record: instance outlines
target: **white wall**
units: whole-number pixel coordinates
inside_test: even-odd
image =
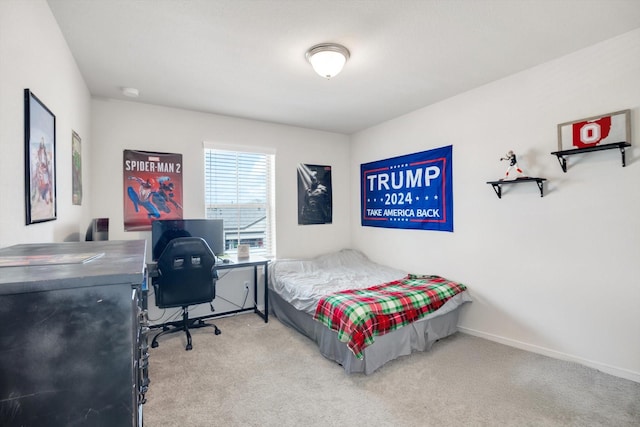
[[[71,183],[71,138],[73,129],[82,137],[83,159],[83,182],[85,189],[91,185],[88,174],[90,145],[90,94],[52,14],[46,2],[42,0],[27,1],[3,0],[0,4],[0,153],[0,176],[2,180],[0,187],[0,247],[21,243],[72,240],[78,238],[78,233],[86,227],[90,202],[86,197],[81,206],[72,205]],[[23,91],[27,87],[56,115],[57,220],[26,226],[25,212],[24,157],[24,110]]]
[[[557,150],[556,124],[625,109],[631,109],[633,139],[640,143],[640,29],[611,40],[504,79],[353,135],[351,147],[351,210],[353,245],[377,260],[404,268],[410,272],[439,274],[467,284],[475,300],[464,312],[460,325],[463,331],[532,351],[578,362],[640,382],[640,284],[640,190],[640,149],[627,150],[627,167],[621,167],[621,156],[618,150],[570,156],[568,173],[563,173],[553,152]],[[454,233],[367,228],[360,225],[360,193],[359,164],[428,149],[453,144]],[[534,182],[505,188],[500,200],[486,181],[501,179],[507,166],[498,159],[513,148],[527,174],[549,179],[542,199]]]
[[[122,166],[123,150],[127,149],[179,153],[183,156],[184,218],[205,218],[203,141],[241,146],[266,147],[276,150],[276,236],[278,257],[307,256],[348,247],[350,243],[349,195],[348,180],[349,140],[347,136],[255,121],[116,100],[92,99],[92,137],[94,144],[92,155],[92,216],[110,218],[110,239],[150,239],[150,232],[125,232],[123,222]],[[301,163],[332,165],[333,199],[333,224],[299,226],[297,220],[297,166]]]

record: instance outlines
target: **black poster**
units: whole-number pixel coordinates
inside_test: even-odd
[[[300,164],[297,171],[298,181],[298,225],[321,224],[328,224],[332,223],[332,195],[331,172],[331,166],[327,166]]]

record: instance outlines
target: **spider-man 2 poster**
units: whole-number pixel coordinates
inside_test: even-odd
[[[131,150],[124,150],[123,161],[123,181],[124,227],[125,231],[140,231],[151,230],[151,221],[165,219],[183,219],[182,154],[161,153]]]

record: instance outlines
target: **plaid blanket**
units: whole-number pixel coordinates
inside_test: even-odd
[[[337,331],[339,340],[346,343],[357,359],[363,359],[363,349],[374,342],[374,337],[399,328],[423,317],[441,307],[447,300],[466,289],[465,285],[437,276],[422,276],[410,274],[403,279],[363,289],[348,290],[335,293],[323,297],[318,304],[314,318],[333,330]]]

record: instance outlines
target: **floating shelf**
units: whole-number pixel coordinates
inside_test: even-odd
[[[521,178],[518,178],[514,180],[507,180],[489,181],[486,183],[491,185],[499,199],[502,195],[502,185],[513,184],[517,184],[526,182],[535,181],[540,191],[540,197],[543,197],[543,182],[546,181],[546,178],[532,177],[525,177]]]
[[[567,162],[565,156],[589,152],[606,150],[618,148],[620,150],[622,159],[622,167],[626,166],[625,152],[625,148],[631,146],[631,144],[626,142],[616,142],[618,143],[613,143],[583,148],[572,149],[553,152],[550,154],[556,155],[562,169],[566,174],[567,170]]]

